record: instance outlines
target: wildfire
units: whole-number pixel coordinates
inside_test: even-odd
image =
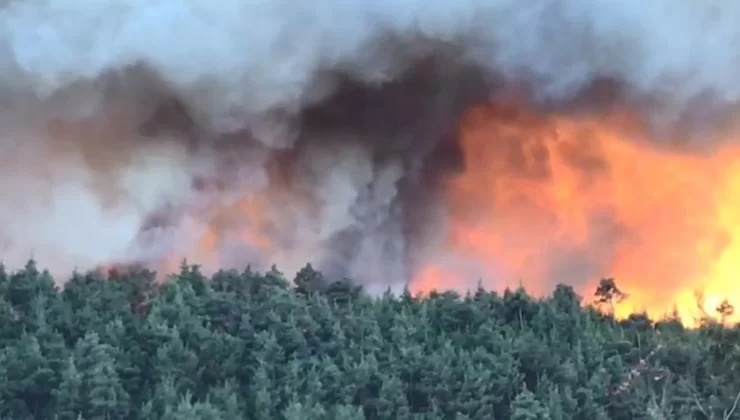
[[[460,140],[464,158],[464,169],[447,180],[444,200],[449,214],[446,237],[439,252],[426,259],[411,282],[412,291],[425,293],[433,289],[471,289],[480,282],[490,289],[522,286],[535,295],[548,294],[558,282],[574,285],[588,301],[602,278],[613,278],[628,297],[617,304],[613,311],[619,318],[643,310],[656,319],[676,312],[686,326],[695,326],[699,318],[709,316],[729,322],[740,322],[740,313],[721,315],[716,308],[740,303],[740,288],[734,286],[740,274],[740,180],[740,147],[729,145],[709,153],[690,152],[645,138],[645,130],[628,115],[611,114],[598,117],[569,117],[538,114],[523,107],[488,106],[472,109],[462,123]],[[316,256],[313,242],[290,245],[275,243],[277,225],[273,216],[289,203],[308,211],[310,203],[302,200],[274,175],[270,188],[208,213],[208,228],[201,236],[196,253],[190,259],[218,268],[223,241],[234,240],[251,245],[259,254],[296,269]],[[167,262],[174,270],[176,260]]]
[[[279,173],[279,169],[277,165],[270,167],[269,182],[266,187],[241,194],[238,199],[225,206],[218,199],[222,193],[217,189],[213,193],[216,197],[216,205],[208,206],[203,214],[192,215],[206,227],[195,240],[194,247],[186,258],[210,270],[235,266],[234,261],[247,261],[261,265],[277,263],[282,271],[295,272],[313,258],[315,249],[308,243],[293,244],[280,238],[289,237],[285,232],[299,229],[292,218],[281,217],[283,211],[294,212],[308,217],[311,212],[311,204]],[[172,272],[180,260],[171,258],[161,271]],[[223,252],[228,249],[235,254],[231,258]]]
[[[614,309],[618,317],[645,310],[654,318],[677,312],[684,324],[693,326],[702,314],[719,317],[716,308],[726,299],[731,305],[740,302],[740,198],[740,148],[727,146],[710,154],[685,153],[641,141],[638,130],[627,117],[587,118],[546,116],[511,108],[484,107],[472,110],[461,127],[465,166],[463,171],[450,180],[446,188],[451,217],[445,252],[475,266],[485,286],[498,289],[521,285],[534,294],[547,294],[557,282],[579,285],[580,292],[589,299],[601,278],[614,277],[619,287],[630,295]],[[419,292],[465,284],[457,268],[444,264],[427,265],[412,285]],[[739,314],[725,315],[725,321],[740,321]]]

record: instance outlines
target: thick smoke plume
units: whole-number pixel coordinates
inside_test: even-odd
[[[0,193],[0,237],[4,261],[15,265],[32,256],[61,271],[117,263],[159,264],[171,258],[189,258],[212,267],[274,264],[291,271],[310,261],[333,276],[348,276],[383,287],[405,283],[424,260],[437,257],[434,249],[445,227],[445,208],[439,196],[439,182],[462,167],[456,138],[461,114],[472,105],[514,95],[541,109],[573,112],[618,103],[646,113],[651,127],[713,128],[732,112],[740,99],[740,26],[740,3],[730,1],[662,0],[636,2],[609,0],[459,0],[349,1],[123,0],[105,2],[74,0],[6,0],[0,11]]]

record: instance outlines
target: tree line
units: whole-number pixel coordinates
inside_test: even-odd
[[[370,297],[349,281],[330,281],[308,264],[291,282],[278,271],[221,271],[208,278],[195,266],[186,265],[160,285],[148,270],[74,273],[62,288],[32,260],[21,271],[9,272],[0,266],[0,419],[102,420],[106,419],[189,420],[251,419],[262,420],[479,419],[483,420],[740,419],[740,326],[724,326],[707,318],[700,328],[686,329],[675,316],[653,321],[641,313],[620,321],[593,306],[567,285],[558,285],[549,297],[535,299],[522,289],[498,292],[479,289],[462,296],[452,291],[433,292],[422,297],[408,293]],[[621,293],[613,279],[605,279],[593,299],[608,304]]]

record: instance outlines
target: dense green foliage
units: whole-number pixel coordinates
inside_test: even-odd
[[[308,265],[291,284],[278,272],[220,272],[208,280],[194,267],[186,267],[160,287],[150,272],[75,275],[60,290],[49,275],[31,263],[16,273],[0,272],[0,419],[96,420],[101,419],[240,419],[285,420],[434,419],[592,420],[607,419],[740,419],[740,409],[733,412],[740,386],[740,328],[724,328],[712,322],[697,330],[685,330],[675,319],[653,322],[640,314],[620,323],[590,307],[583,307],[579,297],[568,286],[558,286],[550,298],[537,300],[520,290],[495,293],[481,290],[463,297],[448,291],[421,298],[406,293],[398,297],[370,298],[346,282],[329,283]],[[615,283],[609,279],[602,291],[614,291]]]

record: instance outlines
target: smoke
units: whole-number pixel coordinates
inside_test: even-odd
[[[334,277],[347,276],[382,287],[402,284],[424,260],[438,257],[434,250],[445,230],[445,210],[438,187],[448,174],[462,169],[456,137],[461,114],[472,105],[515,92],[542,109],[574,110],[601,104],[628,103],[646,113],[655,127],[707,128],[728,120],[740,98],[739,4],[730,1],[656,0],[649,2],[550,0],[529,1],[485,0],[379,2],[362,0],[303,3],[294,1],[178,0],[147,1],[9,0],[0,8],[0,194],[0,243],[5,261],[15,265],[32,256],[60,271],[117,263],[159,264],[186,256],[213,267],[276,263],[289,272],[310,261]]]

